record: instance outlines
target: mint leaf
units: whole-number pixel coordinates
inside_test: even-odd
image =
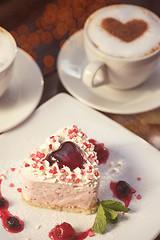
[[[104,208],[107,220],[110,222],[110,220],[113,220],[117,218],[118,212],[117,212],[113,210],[108,208],[109,209],[105,208]],[[102,204],[102,206],[103,206],[103,205]]]
[[[105,201],[101,201],[102,206],[106,209],[107,207],[107,209],[111,209],[118,212],[126,212],[130,211],[130,209],[125,207],[122,203],[114,200],[109,200]]]
[[[99,233],[100,234],[104,232],[106,228],[107,223],[105,211],[101,203],[99,203],[97,214],[93,225],[92,229],[95,233]]]
[[[109,223],[116,223],[117,221],[117,217],[119,212],[124,212],[126,213],[131,210],[130,209],[125,207],[122,203],[117,201],[112,200],[109,200],[105,201],[99,201],[99,204],[97,213],[92,229],[95,233],[99,233],[100,234],[104,232],[106,228],[108,222]]]

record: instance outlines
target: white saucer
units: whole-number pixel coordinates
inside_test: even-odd
[[[41,72],[37,64],[24,50],[18,49],[18,52],[15,63],[15,71],[9,87],[5,93],[0,99],[0,133],[7,131],[16,126],[25,120],[33,111],[37,106],[40,100],[42,95],[44,82],[43,81],[43,77]]]
[[[160,63],[157,68],[155,73],[142,85],[134,89],[125,91],[112,89],[106,86],[102,86],[95,88],[90,88],[83,84],[81,78],[83,70],[87,63],[87,60],[83,44],[83,30],[80,30],[69,38],[62,47],[58,57],[58,72],[62,83],[67,90],[75,97],[79,100],[88,105],[98,110],[105,112],[125,114],[129,114],[142,112],[150,110],[160,106],[159,96],[160,98]]]

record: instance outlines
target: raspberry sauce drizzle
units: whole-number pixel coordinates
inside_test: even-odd
[[[117,198],[123,202],[126,208],[127,207],[128,207],[131,201],[132,197],[132,195],[137,191],[128,184],[130,188],[130,190],[128,194],[126,196],[122,197],[118,196],[118,194],[116,192],[116,187],[118,182],[111,182],[110,185],[110,189],[111,189],[113,193],[113,197],[116,198]]]
[[[24,227],[24,222],[19,219],[19,217],[15,216],[14,216],[10,213],[8,209],[9,207],[9,203],[7,199],[2,196],[1,191],[1,187],[2,179],[0,179],[0,198],[4,200],[5,202],[4,206],[0,206],[0,217],[2,221],[2,223],[5,229],[10,232],[14,233],[18,233],[22,231]],[[7,219],[11,217],[16,218],[17,222],[19,222],[19,225],[17,230],[15,227],[9,227],[7,223]]]
[[[75,232],[74,228],[68,223],[64,222],[60,225],[56,225],[49,233],[49,238],[53,240],[83,240],[89,236],[93,236],[94,234],[92,230],[93,229],[88,229],[87,231],[83,232]]]
[[[107,148],[103,146],[105,145],[103,143],[99,143],[95,140],[93,139],[89,139],[89,142],[93,144],[95,147],[94,146],[94,150],[97,154],[97,157],[100,165],[101,164],[105,164],[107,161],[109,156],[109,152]]]

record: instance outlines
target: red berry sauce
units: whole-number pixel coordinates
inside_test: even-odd
[[[2,223],[5,229],[10,232],[14,233],[18,233],[22,231],[24,227],[24,222],[19,219],[19,217],[15,216],[14,216],[10,213],[8,209],[9,207],[9,203],[7,199],[2,196],[1,191],[1,187],[2,179],[0,179],[0,217],[2,221]]]
[[[99,143],[95,140],[93,139],[89,139],[89,142],[93,144],[94,146],[95,144],[94,150],[97,154],[97,159],[98,157],[99,164],[104,164],[106,163],[109,156],[109,152],[107,148],[103,146],[105,145],[103,143]]]
[[[64,222],[60,225],[56,225],[55,228],[52,229],[49,234],[50,239],[55,240],[82,240],[88,237],[89,236],[93,236],[94,234],[92,230],[93,229],[90,229],[85,232],[83,232],[77,233],[69,223]]]
[[[118,194],[117,187],[117,185],[120,181],[119,182],[111,182],[110,185],[110,189],[111,189],[113,193],[113,197],[117,198],[123,202],[126,208],[127,207],[128,207],[132,198],[132,196],[136,191],[135,189],[131,187],[128,183],[125,182],[126,183],[127,187],[127,189],[126,194],[124,190],[123,194]],[[123,182],[125,181],[121,181],[122,182]]]

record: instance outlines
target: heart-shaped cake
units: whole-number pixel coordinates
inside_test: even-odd
[[[144,20],[140,19],[133,19],[125,23],[123,23],[118,20],[114,18],[106,18],[102,20],[101,27],[110,34],[115,37],[119,38],[121,41],[128,42],[134,41],[136,39],[140,37],[147,31],[148,27],[148,25]]]
[[[30,204],[41,207],[45,207],[77,212],[82,212],[88,214],[95,212],[97,205],[97,198],[99,182],[99,175],[97,153],[94,151],[95,145],[89,141],[89,139],[75,124],[72,127],[63,129],[59,131],[54,135],[47,138],[45,142],[24,161],[22,168],[22,191],[23,199]]]

